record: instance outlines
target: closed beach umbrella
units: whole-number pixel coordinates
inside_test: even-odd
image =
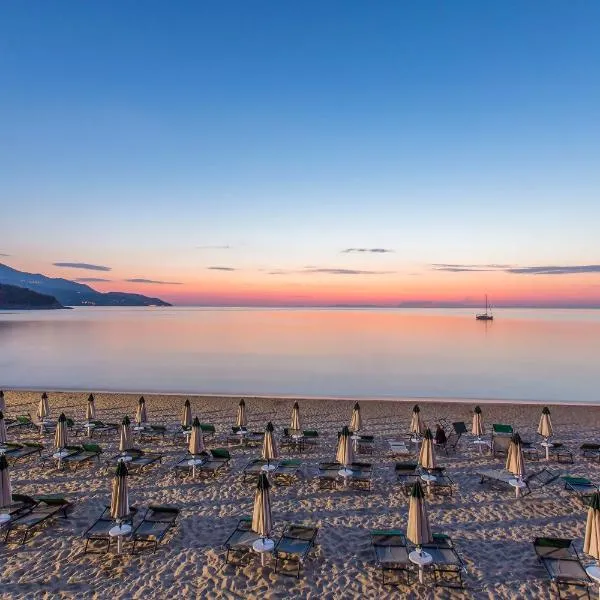
[[[95,401],[93,394],[90,394],[88,398],[86,410],[86,420],[89,422],[95,420],[96,416]]]
[[[0,409],[0,444],[6,444],[7,442],[7,434],[6,425],[4,419],[4,415],[2,411]]]
[[[247,422],[246,407],[244,399],[241,399],[238,406],[237,417],[236,422],[236,426],[240,428],[247,428]]]
[[[482,412],[479,406],[476,406],[474,410],[472,426],[472,434],[478,437],[480,437],[484,434],[484,430],[482,416]]]
[[[0,391],[0,410],[1,412],[5,412],[6,409],[5,402],[4,392],[1,390]]]
[[[525,464],[522,449],[522,443],[519,434],[515,433],[512,437],[508,448],[507,455],[506,470],[507,470],[518,478],[522,478],[525,473]]]
[[[120,431],[119,452],[125,452],[133,448],[133,444],[130,426],[130,420],[128,416],[125,416],[122,421]]]
[[[273,425],[270,421],[266,427],[263,443],[262,454],[262,458],[268,462],[271,460],[278,458],[278,451],[273,434],[274,429]]]
[[[424,431],[424,425],[421,419],[420,413],[420,409],[418,405],[415,405],[413,409],[410,427],[410,432],[419,435]]]
[[[544,407],[541,416],[538,429],[538,434],[547,439],[548,438],[552,437],[553,433],[552,422],[551,423],[550,411],[548,407]]]
[[[1,453],[0,458],[0,508],[9,506],[12,502],[12,491],[8,463],[5,455]]]
[[[424,469],[430,470],[435,468],[435,457],[433,445],[433,436],[431,430],[427,429],[425,433],[419,456],[419,465]]]
[[[44,392],[41,397],[38,408],[38,413],[37,415],[40,420],[42,420],[48,417],[50,413],[48,398],[47,394]]]
[[[600,493],[596,492],[591,496],[588,512],[586,526],[584,541],[584,552],[598,560],[600,560]]]
[[[116,469],[115,476],[113,480],[112,489],[111,505],[110,510],[111,518],[117,521],[123,521],[129,514],[129,506],[128,485],[127,481],[128,471],[124,461],[119,461]]]
[[[186,399],[183,410],[181,420],[181,424],[182,428],[187,429],[192,426],[192,418],[191,405],[189,399]]]
[[[300,415],[299,406],[298,402],[295,402],[293,406],[292,414],[291,418],[290,429],[294,431],[300,431],[301,429]]]
[[[252,522],[251,527],[253,531],[263,538],[268,538],[272,529],[272,522],[270,496],[269,490],[270,486],[266,473],[259,474],[253,509]]]
[[[143,396],[139,398],[136,414],[136,423],[139,425],[148,422],[147,417],[145,401]]]
[[[361,419],[360,406],[358,402],[356,402],[353,408],[350,425],[350,430],[354,432],[360,431],[361,427]]]
[[[60,450],[66,447],[68,443],[67,420],[65,414],[61,413],[58,420],[55,432],[55,448]]]
[[[348,427],[344,426],[338,440],[338,444],[336,456],[336,460],[341,464],[345,466],[351,465],[354,460],[352,442],[351,444],[350,433]]]
[[[199,455],[205,450],[202,431],[198,417],[195,417],[192,424],[192,430],[189,442],[188,450],[193,456]]]
[[[407,531],[406,536],[412,543],[419,547],[432,541],[432,537],[424,497],[424,493],[420,482],[416,481],[412,487],[410,493]]]

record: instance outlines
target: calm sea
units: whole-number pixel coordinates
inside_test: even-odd
[[[275,395],[374,398],[428,397],[600,403],[600,310],[496,310],[494,323],[476,322],[472,310],[236,309],[189,308],[79,308],[67,311],[0,312],[0,387],[148,392],[215,393],[241,395]]]

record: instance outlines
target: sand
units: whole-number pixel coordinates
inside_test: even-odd
[[[83,533],[110,501],[111,479],[102,465],[66,472],[34,462],[19,464],[11,470],[14,493],[32,494],[60,492],[75,503],[69,520],[57,519],[22,545],[0,543],[0,598],[166,598],[170,596],[197,598],[379,598],[389,596],[416,598],[553,598],[544,569],[537,562],[531,541],[540,534],[574,538],[581,550],[586,516],[584,506],[557,481],[517,501],[511,489],[482,485],[473,473],[479,468],[503,468],[503,460],[479,455],[465,435],[456,454],[438,459],[458,486],[452,497],[427,499],[432,529],[452,536],[467,567],[464,591],[441,588],[428,583],[384,587],[373,561],[369,529],[391,527],[406,530],[408,501],[395,482],[394,465],[386,440],[407,434],[413,403],[362,401],[363,431],[377,436],[374,456],[361,457],[375,464],[373,492],[320,490],[314,478],[318,461],[334,460],[337,431],[350,420],[353,401],[329,400],[300,400],[302,427],[318,429],[321,435],[318,451],[303,455],[303,479],[292,487],[274,486],[271,494],[276,538],[287,522],[298,522],[319,525],[318,543],[299,580],[275,574],[272,561],[262,568],[258,557],[252,557],[242,566],[224,565],[224,543],[240,517],[250,515],[255,487],[242,481],[241,470],[261,450],[232,448],[232,468],[216,480],[196,481],[174,477],[172,466],[185,450],[168,435],[165,440],[142,444],[142,448],[164,452],[163,464],[129,480],[131,501],[142,508],[151,503],[172,503],[182,508],[179,523],[154,554],[83,554]],[[575,453],[574,465],[550,464],[552,468],[600,481],[600,464],[578,456],[579,442],[599,439],[600,407],[551,406],[556,439],[565,442]],[[540,405],[482,404],[484,424],[511,423],[524,439],[540,442],[536,433],[541,409]],[[250,429],[261,430],[269,419],[274,423],[278,439],[290,418],[293,400],[246,398]],[[193,414],[217,427],[217,437],[226,433],[234,421],[239,398],[191,397]],[[185,396],[145,395],[150,422],[177,428]],[[117,422],[126,414],[134,416],[138,395],[96,394],[99,420]],[[470,423],[473,404],[421,402],[422,416],[430,426],[442,418]],[[53,418],[62,411],[79,421],[84,421],[87,393],[49,393]],[[6,392],[7,416],[36,412],[39,392]],[[11,440],[40,440],[34,431],[11,433]],[[107,455],[116,452],[118,436],[101,441]],[[44,437],[50,452],[53,438]],[[527,462],[532,470],[544,464]],[[208,447],[224,445],[215,440]]]

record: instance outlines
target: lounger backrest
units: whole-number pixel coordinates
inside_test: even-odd
[[[533,544],[537,547],[565,548],[569,548],[572,543],[572,539],[560,538],[540,537],[536,537]]]
[[[200,427],[203,433],[215,433],[215,426],[211,424],[200,423]]]
[[[513,428],[511,425],[501,424],[493,424],[493,432],[497,434],[512,434],[513,432]]]
[[[28,424],[32,422],[31,417],[23,415],[20,415],[16,417],[16,420],[21,424]]]
[[[230,459],[231,457],[230,453],[229,452],[226,448],[215,448],[210,450],[211,455],[215,458],[221,458]]]
[[[463,422],[454,422],[453,424],[453,428],[455,432],[459,436],[463,434],[468,433],[467,425]]]
[[[89,452],[93,452],[98,454],[102,453],[102,449],[98,444],[88,443],[83,443],[82,446],[85,451]]]
[[[319,437],[319,435],[318,431],[314,430],[304,430],[303,433],[304,437],[311,438],[315,438]]]

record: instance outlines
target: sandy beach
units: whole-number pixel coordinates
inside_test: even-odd
[[[413,403],[361,401],[363,433],[375,435],[375,454],[359,457],[374,464],[373,488],[370,493],[352,490],[320,490],[315,479],[317,463],[334,460],[338,430],[349,422],[354,401],[330,400],[299,400],[303,429],[317,429],[320,434],[318,450],[299,455],[303,462],[301,481],[291,486],[272,486],[271,495],[276,538],[288,522],[318,525],[317,546],[305,564],[300,580],[275,574],[271,560],[262,568],[259,557],[251,556],[242,566],[224,565],[224,543],[240,518],[251,514],[255,485],[243,482],[241,471],[250,459],[260,457],[260,448],[231,447],[231,468],[217,478],[204,481],[176,477],[171,467],[186,452],[183,443],[174,444],[172,436],[140,444],[143,449],[164,452],[163,463],[129,479],[131,503],[143,508],[151,503],[174,504],[182,508],[178,524],[153,554],[84,554],[83,533],[110,501],[111,478],[102,462],[73,472],[34,462],[20,463],[10,470],[14,494],[62,493],[75,504],[68,520],[56,519],[23,545],[0,543],[0,598],[166,598],[170,596],[197,598],[380,598],[388,595],[411,598],[554,598],[545,570],[538,564],[531,540],[542,535],[574,538],[580,551],[587,513],[580,501],[557,480],[517,500],[511,488],[483,485],[474,473],[480,468],[502,468],[505,460],[477,453],[470,435],[463,436],[456,453],[437,457],[457,486],[452,496],[427,498],[432,531],[451,535],[466,565],[465,590],[436,587],[426,578],[426,583],[383,587],[373,559],[369,531],[376,528],[406,529],[408,501],[396,482],[394,463],[387,440],[404,437],[408,433]],[[224,446],[222,439],[234,424],[239,398],[152,395],[145,394],[149,422],[177,430],[184,400],[190,398],[193,414],[216,427],[215,439],[207,439],[208,447]],[[600,481],[600,463],[578,456],[581,441],[597,441],[600,407],[552,405],[554,440],[564,442],[574,453],[574,464],[548,463],[551,469]],[[487,432],[493,423],[509,423],[526,440],[541,442],[537,432],[541,405],[487,404],[481,406]],[[293,400],[245,398],[250,430],[263,430],[267,421],[274,422],[277,440],[289,423]],[[134,417],[139,394],[95,394],[98,420],[118,423],[126,413]],[[420,402],[423,420],[432,428],[441,419],[471,423],[473,404]],[[87,394],[48,392],[52,418],[64,412],[78,422],[84,421]],[[7,417],[36,412],[40,392],[6,391]],[[9,441],[41,440],[35,430],[9,431]],[[117,451],[118,435],[99,440],[106,458]],[[542,460],[527,462],[528,470],[537,470],[546,464]],[[54,439],[47,435],[42,440],[50,454]]]

